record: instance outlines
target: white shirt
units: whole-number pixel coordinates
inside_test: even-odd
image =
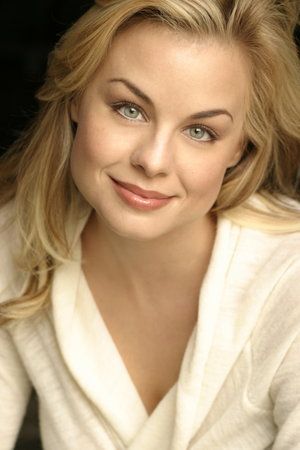
[[[80,222],[75,239],[74,260],[63,265],[55,272],[51,307],[39,317],[15,323],[0,330],[0,450],[12,450],[23,418],[32,384],[38,393],[40,424],[44,450],[111,450],[127,448],[131,450],[264,450],[295,450],[300,448],[300,233],[273,235],[239,226],[222,217],[218,222],[217,234],[212,256],[200,293],[198,320],[186,348],[178,380],[149,417],[123,361],[95,303],[81,269],[81,247],[80,234],[86,221]],[[1,258],[0,263],[0,302],[5,300],[20,290],[23,281],[12,260],[13,231],[8,229],[0,237]]]

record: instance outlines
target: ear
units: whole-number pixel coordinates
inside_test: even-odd
[[[70,115],[73,122],[78,123],[78,112],[79,108],[78,99],[72,99],[70,106]]]
[[[228,169],[233,167],[237,165],[241,159],[243,154],[243,149],[241,148],[239,148],[235,153],[229,163],[227,167]]]
[[[247,146],[247,140],[243,137],[240,141],[237,149],[229,163],[227,167],[228,169],[237,165],[240,161],[242,157]]]

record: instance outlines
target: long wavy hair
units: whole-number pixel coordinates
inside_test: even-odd
[[[50,55],[45,82],[37,94],[40,105],[39,113],[31,125],[0,161],[0,207],[11,203],[12,218],[21,240],[17,263],[28,277],[26,288],[17,298],[8,299],[0,305],[0,323],[31,316],[49,304],[52,279],[55,268],[71,256],[67,229],[70,224],[75,223],[88,207],[72,181],[69,160],[73,140],[76,130],[70,116],[70,103],[82,95],[98,67],[104,60],[116,34],[135,23],[146,20],[157,21],[174,30],[191,33],[200,37],[215,37],[242,46],[251,63],[251,81],[250,104],[246,115],[244,127],[246,142],[243,156],[239,164],[227,171],[214,209],[216,213],[225,215],[242,224],[287,232],[299,230],[299,209],[293,207],[293,200],[299,200],[298,171],[300,163],[300,84],[299,79],[300,65],[293,33],[298,22],[300,6],[298,1],[278,0],[110,0],[97,2],[62,37]],[[262,201],[257,203],[248,201],[254,194]]]

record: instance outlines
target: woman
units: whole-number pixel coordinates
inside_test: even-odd
[[[196,0],[114,0],[95,5],[65,35],[51,56],[46,83],[37,95],[41,103],[40,114],[28,132],[1,162],[1,378],[1,450],[12,449],[21,422],[32,385],[38,393],[42,440],[45,449],[229,449],[296,449],[300,442],[300,335],[299,274],[300,216],[297,170],[299,163],[299,64],[293,34],[299,7],[295,2],[235,0],[231,2]]]

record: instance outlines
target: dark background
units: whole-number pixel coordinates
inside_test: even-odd
[[[37,109],[37,105],[34,99],[34,93],[42,83],[47,61],[47,56],[55,43],[67,28],[93,4],[92,0],[0,0],[0,98],[1,102],[0,113],[0,152],[4,151],[16,138]]]
[[[17,138],[24,127],[33,116],[37,109],[37,104],[34,98],[34,93],[42,83],[47,61],[47,55],[64,31],[93,4],[93,0],[0,0],[0,98],[1,102],[0,113],[0,154],[6,150],[13,141]],[[35,394],[33,394],[28,410],[25,422],[21,431],[15,450],[41,450],[37,428],[37,404]],[[296,38],[299,44],[300,32],[298,28]]]

